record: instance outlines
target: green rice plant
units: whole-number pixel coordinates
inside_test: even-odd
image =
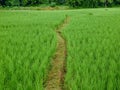
[[[44,90],[44,84],[47,78],[49,68],[51,63],[52,57],[56,50],[56,45],[57,41],[56,35],[54,31],[59,24],[65,20],[65,16],[69,16],[70,20],[67,26],[61,31],[66,41],[67,47],[66,73],[64,86],[66,90],[115,90],[113,89],[119,90],[120,88],[120,57],[120,24],[119,26],[120,20],[120,10],[116,8],[106,10],[104,9],[83,9],[79,10],[47,11],[23,11],[25,10],[17,11],[0,11],[0,90]]]
[[[118,9],[108,9],[107,11],[104,9],[84,9],[82,10],[77,10],[69,12],[70,17],[71,15],[70,21],[67,27],[62,32],[66,40],[67,46],[67,59],[66,64],[67,62],[66,68],[67,74],[66,72],[65,79],[65,90],[119,90],[120,88],[120,61],[120,14],[120,10]],[[89,14],[92,13],[92,15]]]
[[[54,31],[57,25],[59,25],[64,19],[65,18],[63,14],[59,14],[62,12],[55,12],[57,11],[52,12],[46,11],[20,11],[0,11],[0,90],[43,90],[44,88],[44,83],[47,77],[47,74],[50,67],[51,59],[56,50],[56,35]]]

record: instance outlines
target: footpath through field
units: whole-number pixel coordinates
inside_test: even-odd
[[[66,50],[66,44],[65,40],[62,36],[61,34],[61,30],[68,24],[69,18],[67,15],[63,23],[58,26],[56,30],[57,40],[57,49],[54,57],[52,63],[52,67],[50,71],[48,77],[48,81],[47,79],[45,90],[62,90],[63,88],[64,81],[65,69],[65,65],[66,53],[67,55]]]

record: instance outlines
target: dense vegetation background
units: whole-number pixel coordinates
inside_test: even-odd
[[[9,6],[34,6],[38,5],[45,4],[53,6],[58,5],[68,5],[74,7],[93,7],[91,8],[98,7],[109,7],[116,6],[120,5],[120,0],[0,0],[0,6],[4,6],[2,7]]]

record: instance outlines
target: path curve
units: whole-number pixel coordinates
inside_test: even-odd
[[[61,30],[68,24],[69,18],[66,14],[66,17],[64,21],[62,22],[64,23],[62,23],[58,26],[56,30],[57,40],[57,49],[52,62],[52,67],[49,73],[48,74],[48,78],[46,82],[46,85],[45,90],[63,90],[64,82],[65,69],[65,65],[66,53],[67,55],[66,51],[67,53],[66,46],[66,42],[61,33]]]

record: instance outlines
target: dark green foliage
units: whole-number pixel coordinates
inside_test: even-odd
[[[53,7],[57,6],[56,5],[56,3],[55,2],[51,2],[50,6]]]
[[[48,4],[53,7],[57,4],[59,5],[64,4],[66,4],[73,7],[85,7],[89,8],[90,6],[90,8],[103,7],[107,7],[116,6],[120,5],[120,0],[0,0],[0,5],[5,6],[26,6],[37,5],[44,4]]]
[[[120,0],[67,0],[67,2],[70,6],[75,7],[89,7],[93,8],[98,7],[110,7],[114,5],[119,5],[120,4]]]

